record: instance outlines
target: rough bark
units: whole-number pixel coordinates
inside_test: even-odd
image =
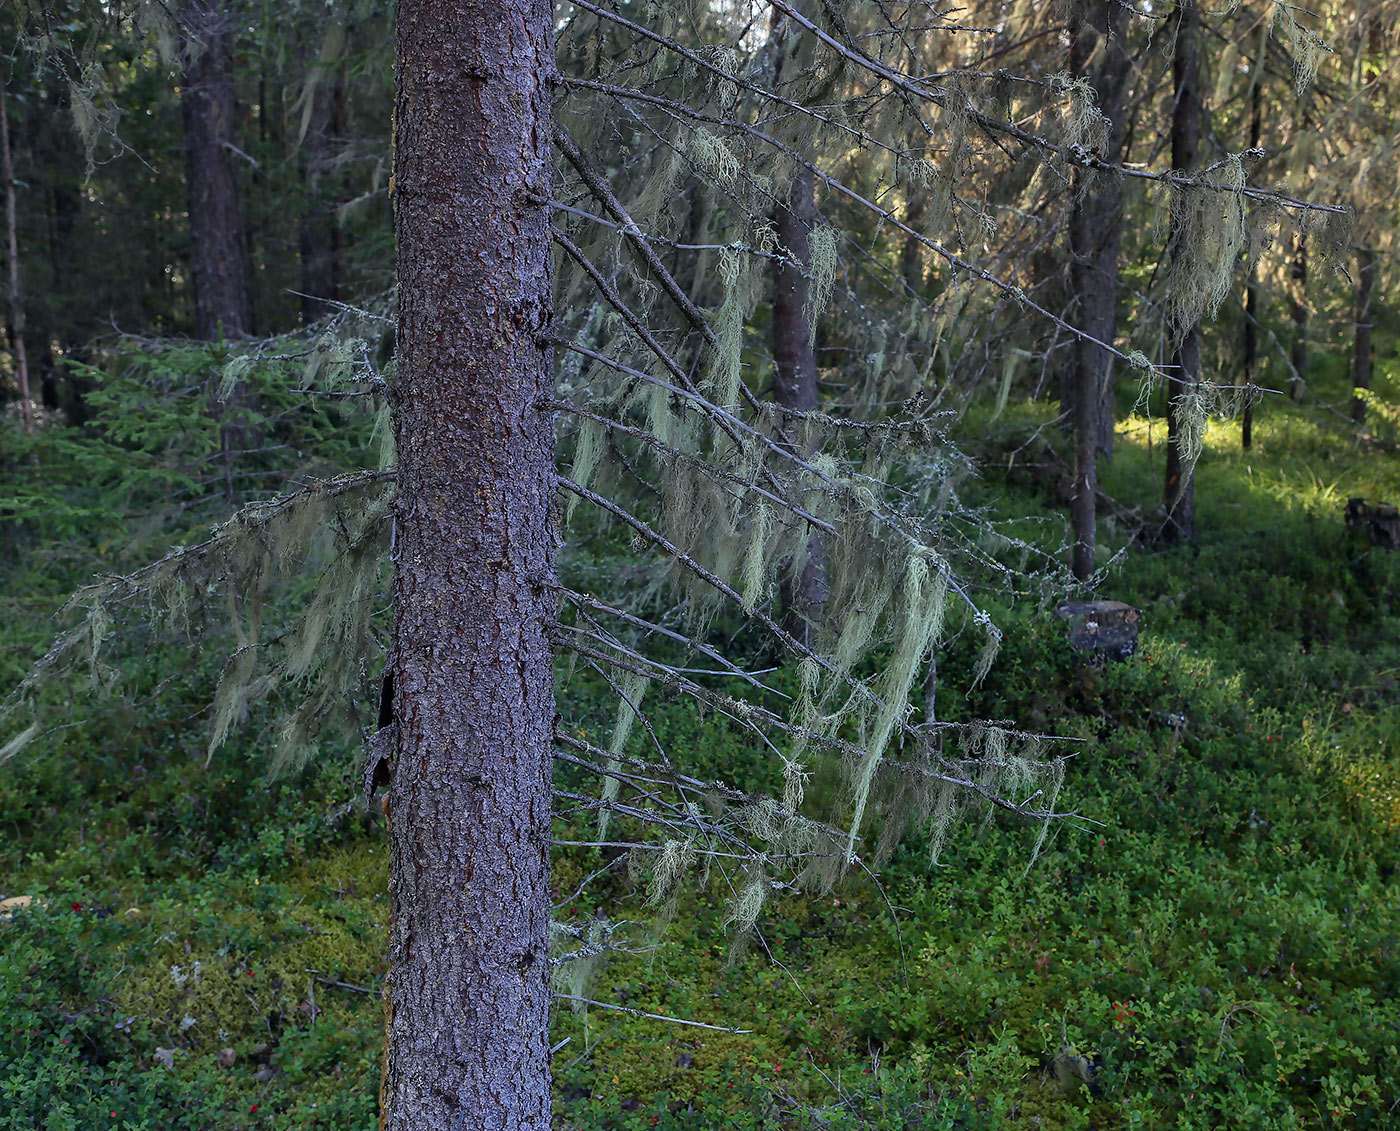
[[[792,254],[792,261],[779,261],[774,274],[772,341],[775,365],[773,396],[776,403],[786,409],[809,413],[819,407],[817,371],[810,306],[810,232],[816,220],[813,173],[803,166],[794,177],[785,206],[774,211],[778,242]],[[800,640],[809,641],[815,624],[820,621],[827,594],[823,539],[817,532],[808,539],[806,556],[801,563],[787,563],[779,586],[784,627]],[[801,431],[795,419],[789,429]]]
[[[1353,369],[1353,387],[1360,389],[1370,389],[1372,376],[1372,359],[1371,340],[1373,324],[1372,303],[1377,270],[1377,256],[1374,250],[1367,248],[1357,248],[1358,264],[1355,301],[1355,327]],[[1364,421],[1366,406],[1361,397],[1354,397],[1352,408],[1353,420],[1359,424]]]
[[[394,417],[398,449],[392,670],[395,753],[388,809],[393,917],[386,993],[387,1041],[381,1124],[392,1131],[474,1128],[547,1130],[551,1123],[548,1061],[551,759],[554,707],[550,625],[554,574],[552,420],[540,406],[551,387],[551,249],[548,217],[550,112],[554,60],[551,5],[545,0],[510,4],[401,0],[398,7],[394,198],[400,302]]]
[[[1170,539],[1195,540],[1194,469],[1183,459],[1181,449],[1185,401],[1197,388],[1200,371],[1200,330],[1198,322],[1184,330],[1173,357],[1173,366],[1169,375],[1168,432],[1164,494],[1166,517],[1163,534]],[[1196,163],[1200,132],[1199,12],[1193,0],[1179,1],[1174,14],[1175,45],[1173,64],[1175,99],[1171,129],[1172,165],[1177,170],[1190,170]],[[1173,245],[1180,234],[1172,233]]]
[[[1116,175],[1075,170],[1069,229],[1071,288],[1075,326],[1100,341],[1112,344],[1115,336],[1120,242],[1121,187]],[[1076,578],[1086,582],[1095,570],[1097,455],[1111,455],[1114,417],[1109,354],[1104,348],[1081,338],[1076,340],[1071,363],[1071,416],[1075,441],[1075,469],[1070,519],[1074,535],[1072,566]],[[1120,6],[1115,0],[1104,0],[1076,13],[1071,29],[1070,71],[1076,77],[1087,77],[1097,92],[1100,110],[1108,124],[1101,157],[1110,163],[1119,161],[1124,133],[1124,97],[1129,61],[1123,49]]]
[[[195,336],[202,340],[244,337],[251,329],[242,208],[235,154],[236,110],[232,51],[237,28],[236,15],[223,0],[182,0],[180,15],[188,61],[182,80],[181,103],[185,137],[190,256],[195,313]]]

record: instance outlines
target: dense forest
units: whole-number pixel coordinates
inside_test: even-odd
[[[15,0],[0,7],[0,150],[6,275],[0,375],[0,814],[0,1128],[1341,1128],[1400,1125],[1400,311],[1391,299],[1400,213],[1400,3],[972,0],[517,0]]]

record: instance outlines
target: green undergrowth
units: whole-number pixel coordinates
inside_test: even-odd
[[[1058,822],[1035,860],[1036,830],[1008,817],[962,825],[932,867],[926,834],[916,830],[883,868],[881,889],[859,874],[830,892],[771,900],[741,954],[726,927],[730,880],[718,869],[682,895],[668,923],[645,905],[646,877],[599,849],[558,849],[554,883],[561,916],[582,923],[606,914],[625,944],[575,988],[598,1004],[560,1008],[554,1029],[557,1127],[570,1129],[723,1128],[1380,1128],[1394,1125],[1400,1097],[1400,918],[1394,894],[1400,857],[1400,624],[1396,557],[1360,543],[1342,525],[1341,504],[1353,493],[1400,500],[1390,462],[1291,409],[1261,416],[1255,452],[1240,455],[1226,426],[1211,426],[1200,470],[1201,543],[1192,550],[1139,545],[1111,569],[1099,593],[1143,609],[1141,652],[1126,662],[1096,668],[1072,652],[1033,584],[990,602],[1006,641],[987,681],[967,691],[978,642],[965,633],[945,660],[937,710],[944,719],[991,718],[1062,736],[1071,761]],[[0,897],[33,897],[0,928],[0,1128],[372,1128],[380,1073],[387,858],[382,829],[346,805],[356,792],[351,754],[332,751],[296,778],[267,782],[258,719],[205,767],[206,706],[217,663],[140,644],[122,662],[132,694],[121,702],[76,700],[73,721],[0,772]],[[782,768],[727,724],[653,690],[646,703],[658,738],[694,773],[776,791]],[[1160,444],[1137,422],[1124,429],[1104,487],[1148,517]],[[560,681],[562,724],[605,746],[616,711],[598,685],[578,671]],[[1003,482],[989,459],[980,488],[1002,514],[1035,512],[1033,489]],[[13,616],[3,631],[28,650],[39,635],[33,616]],[[749,1032],[735,1033],[637,1017],[612,1006]],[[1062,521],[1045,500],[1028,533]],[[810,794],[818,808],[840,802],[833,789]],[[1025,429],[1013,404],[997,426]],[[611,864],[580,896],[580,881]]]

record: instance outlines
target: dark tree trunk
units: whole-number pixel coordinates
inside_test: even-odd
[[[1295,399],[1302,396],[1307,377],[1308,359],[1308,331],[1309,309],[1307,303],[1308,266],[1306,244],[1300,236],[1290,275],[1297,286],[1293,302],[1292,317],[1294,325],[1294,337],[1289,358],[1295,373],[1293,394]]]
[[[1196,392],[1200,373],[1200,332],[1198,323],[1182,330],[1169,375],[1168,432],[1164,494],[1167,518],[1163,532],[1168,538],[1190,541],[1195,539],[1194,468],[1182,455],[1181,447],[1186,399]],[[1176,38],[1173,60],[1175,100],[1171,129],[1172,167],[1186,172],[1195,166],[1199,145],[1201,100],[1199,66],[1199,12],[1194,0],[1178,0],[1174,18]],[[1180,234],[1173,232],[1173,245]]]
[[[913,235],[906,235],[901,248],[900,263],[900,274],[909,292],[916,296],[922,296],[924,284],[923,243]],[[921,188],[911,188],[904,221],[915,230],[921,230],[921,223],[926,207],[927,191]]]
[[[1359,389],[1370,389],[1372,376],[1371,338],[1373,325],[1372,301],[1377,269],[1377,257],[1374,250],[1367,248],[1357,248],[1358,266],[1355,302],[1355,328],[1353,370],[1353,387]],[[1364,421],[1366,406],[1361,397],[1354,397],[1352,411],[1354,421],[1359,424]]]
[[[305,132],[301,142],[301,171],[303,186],[303,209],[299,224],[299,241],[301,276],[301,317],[304,325],[317,321],[333,309],[331,303],[339,299],[340,272],[338,226],[334,204],[326,182],[333,156],[332,126],[340,98],[341,80],[334,57],[328,59],[324,51],[316,64],[320,72],[312,92]]]
[[[20,399],[21,418],[25,432],[32,435],[34,430],[34,406],[31,394],[25,338],[25,318],[19,265],[16,184],[12,160],[7,94],[8,74],[0,68],[0,172],[4,177],[7,233],[8,284],[7,289],[8,336],[11,348]]]
[[[235,153],[236,100],[233,80],[232,51],[238,23],[236,14],[224,0],[182,0],[180,15],[187,51],[193,55],[183,75],[181,101],[185,136],[191,271],[195,313],[195,336],[202,340],[245,337],[251,328],[242,209]]]
[[[1242,448],[1249,451],[1252,447],[1252,431],[1255,399],[1257,356],[1257,328],[1259,287],[1256,272],[1252,267],[1246,289],[1244,341],[1243,382],[1245,387],[1242,400],[1241,438]]]
[[[1070,225],[1070,278],[1075,326],[1097,340],[1112,345],[1115,336],[1120,238],[1121,187],[1115,174],[1075,170]],[[1115,412],[1110,379],[1110,354],[1098,345],[1080,338],[1075,343],[1072,358],[1070,411],[1075,441],[1075,463],[1070,516],[1074,537],[1072,565],[1076,578],[1086,582],[1094,572],[1096,538],[1097,455],[1111,455]],[[1117,163],[1123,142],[1125,84],[1130,64],[1123,49],[1120,8],[1116,0],[1093,4],[1088,18],[1080,11],[1071,29],[1070,70],[1075,77],[1088,77],[1097,92],[1100,110],[1109,123],[1101,158]]]
[[[775,209],[774,221],[778,243],[790,253],[791,259],[777,261],[773,280],[772,343],[775,365],[773,398],[778,405],[795,413],[813,412],[819,408],[818,382],[810,285],[812,259],[810,237],[817,220],[812,169],[798,165],[784,204]],[[809,537],[802,560],[785,563],[780,581],[781,618],[786,631],[805,643],[809,643],[824,614],[827,591],[824,537],[814,530]],[[774,82],[780,89],[784,82],[784,62],[793,65],[780,38],[796,32],[784,30],[780,23],[776,29],[781,42]],[[796,415],[786,418],[784,428],[794,438],[806,430]]]
[[[801,166],[791,184],[786,207],[775,210],[777,241],[792,254],[793,261],[779,260],[774,277],[772,339],[775,365],[773,398],[781,407],[799,412],[816,412],[819,402],[809,282],[811,261],[810,232],[816,220],[813,172]],[[784,627],[797,638],[809,642],[814,626],[822,616],[827,591],[822,537],[814,532],[808,541],[804,562],[788,564],[780,583]],[[793,416],[784,424],[792,436],[803,431],[801,421]]]
[[[1246,289],[1244,339],[1243,380],[1244,388],[1241,413],[1241,441],[1244,451],[1252,448],[1252,431],[1256,381],[1255,376],[1257,361],[1257,316],[1259,288],[1257,274],[1257,265],[1251,261]],[[1261,76],[1254,76],[1251,94],[1251,104],[1250,149],[1258,148],[1261,135]]]
[[[393,917],[386,993],[387,1043],[381,1126],[391,1131],[480,1128],[546,1131],[550,1125],[548,1030],[551,1000],[549,859],[554,695],[549,627],[553,618],[555,480],[552,421],[540,403],[551,391],[552,268],[549,217],[552,77],[555,71],[550,2],[401,0],[398,6],[394,197],[400,301],[394,419],[398,450],[392,671],[395,754],[388,809]]]

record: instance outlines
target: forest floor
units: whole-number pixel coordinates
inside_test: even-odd
[[[962,822],[932,867],[926,833],[914,831],[881,871],[882,889],[859,876],[818,897],[775,899],[760,917],[761,937],[736,957],[727,934],[723,876],[686,893],[664,924],[621,860],[579,898],[568,898],[583,877],[609,862],[595,850],[558,850],[554,879],[566,915],[620,919],[636,953],[613,955],[587,974],[584,997],[749,1032],[735,1034],[652,1021],[597,1007],[559,1010],[554,1038],[559,1128],[1400,1127],[1400,561],[1346,530],[1342,507],[1351,495],[1400,501],[1400,467],[1384,434],[1364,444],[1328,413],[1281,404],[1260,410],[1253,451],[1239,452],[1236,425],[1212,424],[1198,474],[1200,544],[1183,550],[1135,546],[1111,566],[1099,593],[1143,610],[1140,653],[1124,662],[1094,667],[1068,648],[1062,626],[1031,596],[988,598],[1006,639],[998,663],[977,689],[952,674],[939,689],[942,718],[993,718],[1077,740],[1059,805],[1084,817],[1056,824],[1036,857],[1036,829],[999,816]],[[176,650],[143,649],[148,695],[132,702],[79,696],[71,727],[0,772],[0,897],[30,897],[0,928],[0,1128],[373,1128],[380,1069],[387,862],[383,828],[352,812],[355,767],[332,757],[289,780],[266,782],[257,734],[245,735],[205,768],[205,706],[216,669]],[[1031,481],[1003,457],[1045,420],[1045,410],[1013,407],[989,425],[978,499],[1028,532],[1064,530],[1049,476]],[[659,735],[706,773],[772,787],[780,771],[729,727],[661,699],[653,712]],[[1102,488],[1117,500],[1154,499],[1161,463],[1161,432],[1136,416],[1123,425]],[[596,735],[609,729],[615,709],[583,678],[560,679],[561,725]],[[33,655],[52,596],[34,587],[8,619],[11,648]],[[1141,504],[1104,524],[1110,550],[1152,517]],[[958,640],[942,671],[971,672],[974,643]],[[9,592],[23,591],[43,562],[13,567]]]

